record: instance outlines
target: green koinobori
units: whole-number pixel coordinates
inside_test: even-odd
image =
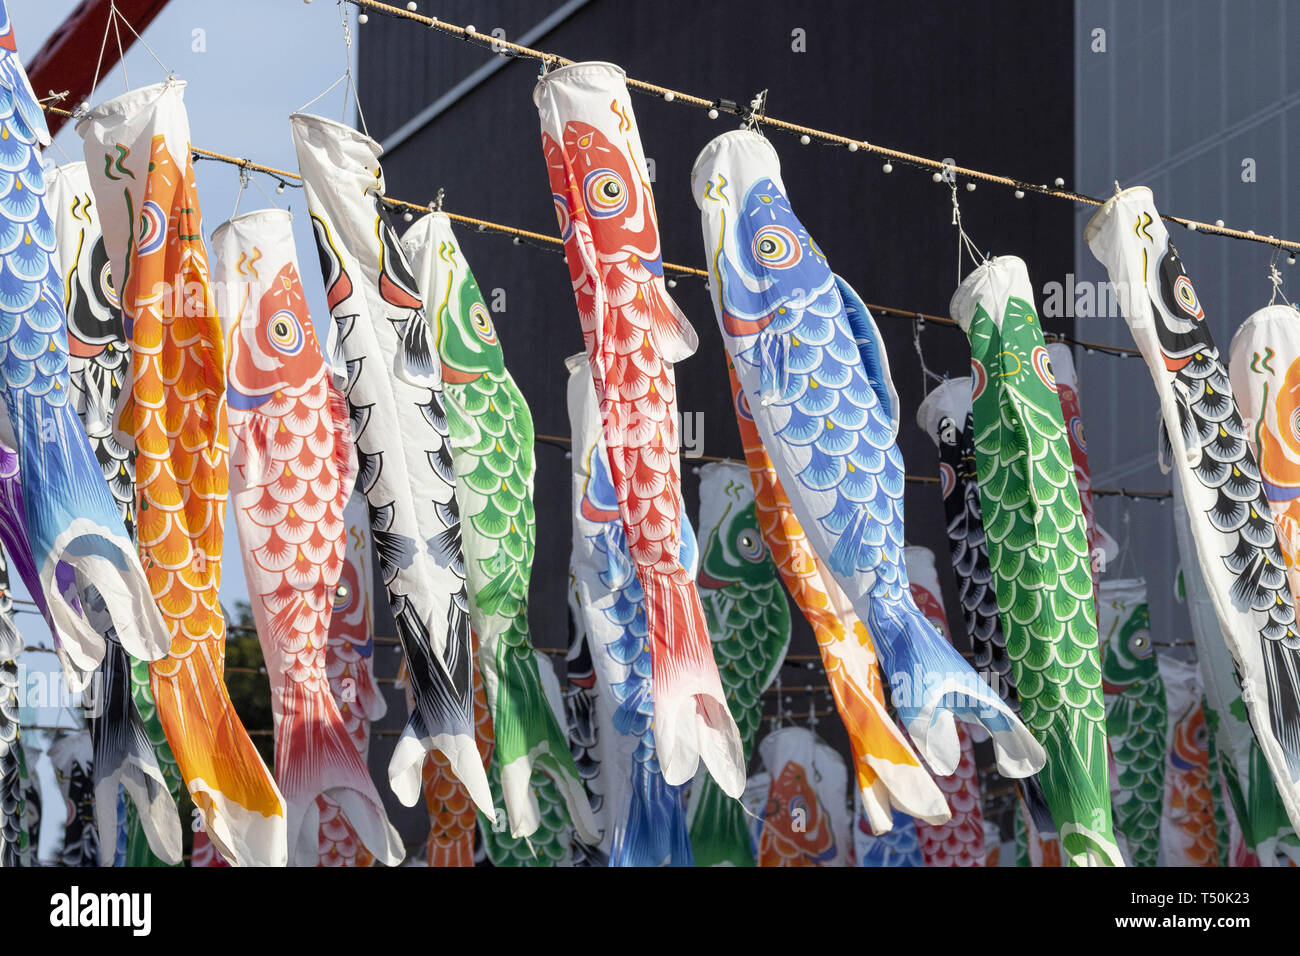
[[[510,833],[502,810],[498,809],[498,819],[489,822],[480,812],[478,817],[485,853],[495,867],[567,867],[575,865],[575,847],[574,830],[559,789],[548,776],[537,779],[534,790],[538,804],[540,825],[529,837],[514,837]],[[536,664],[547,699],[553,711],[563,712],[563,697],[554,668],[533,650]],[[501,792],[500,766],[495,748],[488,772],[489,785],[496,800]]]
[[[701,562],[696,579],[710,632],[714,655],[732,715],[737,722],[746,761],[751,758],[763,711],[763,694],[782,667],[791,636],[791,617],[788,601],[758,525],[748,469],[744,464],[728,462],[704,465],[700,470],[700,522]],[[724,865],[753,866],[755,862],[743,804],[725,795],[709,774],[699,774],[689,833],[696,866]]]
[[[599,840],[596,825],[562,726],[546,698],[528,632],[528,590],[535,545],[535,523],[532,497],[535,465],[533,423],[526,402],[507,370],[491,317],[476,282],[455,241],[447,216],[434,212],[411,226],[402,240],[423,293],[436,344],[436,354],[407,345],[408,362],[426,362],[430,368],[409,370],[416,374],[430,374],[439,360],[456,476],[456,501],[459,505],[473,627],[479,638],[479,664],[496,737],[495,754],[512,837],[533,835],[542,821],[532,782],[534,770],[545,772],[557,787],[580,838],[591,844]]]
[[[1160,849],[1167,743],[1168,701],[1151,639],[1146,585],[1143,579],[1106,580],[1100,584],[1099,628],[1102,645],[1102,670],[1107,732],[1118,773],[1118,789],[1114,800],[1115,826],[1125,836],[1130,862],[1136,866],[1156,866]]]
[[[1105,716],[1088,543],[1065,426],[1024,262],[1012,256],[987,260],[961,283],[949,309],[971,341],[973,410],[981,503],[993,577],[1024,720],[1045,748],[1048,759],[1039,779],[1060,835],[1063,859],[1073,865],[1124,865],[1113,832],[1108,776]]]

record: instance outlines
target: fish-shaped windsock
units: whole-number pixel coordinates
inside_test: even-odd
[[[766,735],[758,745],[763,761],[771,776],[758,851],[758,865],[765,867],[797,867],[846,866],[851,855],[849,811],[847,801],[847,769],[839,752],[822,741],[809,728],[792,726],[778,729]]]
[[[123,647],[140,658],[156,659],[167,652],[168,634],[152,598],[150,586],[71,402],[67,330],[53,221],[44,200],[46,181],[41,162],[41,147],[50,142],[43,115],[18,58],[12,23],[0,4],[0,203],[0,328],[0,439],[17,453],[25,493],[23,500],[27,536],[41,594],[57,637],[56,649],[71,688],[81,690],[105,654],[105,638],[86,601],[93,588]]]
[[[116,629],[118,640],[137,656],[153,660],[166,652],[166,632],[150,594],[147,580],[73,406],[68,367],[68,338],[55,231],[47,203],[39,148],[50,142],[44,119],[18,57],[9,15],[0,7],[0,169],[5,181],[0,203],[0,282],[6,291],[0,306],[0,386],[4,391],[4,405],[0,409],[0,439],[15,452],[26,493],[22,498],[27,544],[36,578],[31,597],[38,598],[56,636],[55,647],[71,689],[83,689],[105,655],[104,619]],[[99,614],[86,601],[96,591]]]
[[[1116,830],[1124,836],[1132,866],[1156,866],[1160,849],[1161,811],[1165,787],[1166,722],[1168,717],[1166,687],[1152,641],[1145,580],[1140,579],[1110,579],[1100,582],[1098,616],[1107,735],[1114,758],[1118,787],[1113,799]]]
[[[1162,413],[1162,465],[1178,475],[1190,522],[1195,555],[1234,662],[1252,726],[1293,826],[1300,826],[1300,640],[1286,563],[1256,457],[1249,447],[1249,433],[1199,299],[1156,208],[1150,188],[1138,187],[1119,192],[1094,215],[1085,232],[1086,242],[1108,272],[1137,345],[1151,371]]]
[[[785,194],[775,150],[761,134],[743,129],[717,137],[700,153],[692,173],[693,196],[701,209],[712,296],[723,338],[762,441],[814,551],[840,584],[876,644],[901,721],[936,774],[948,775],[961,759],[955,719],[983,724],[991,732],[1003,775],[1020,778],[1038,770],[1044,758],[1043,749],[1000,698],[919,612],[911,597],[902,555],[904,467],[896,442],[899,409],[881,339],[868,310],[852,289],[832,272],[823,254],[796,217]]]
[[[453,458],[437,354],[417,282],[382,208],[383,178],[378,143],[348,126],[316,116],[294,114],[291,126],[335,330],[323,340],[338,343],[331,351],[336,374],[346,370],[346,388],[360,468],[356,484],[368,500],[378,563],[408,667],[416,704],[388,765],[390,783],[402,804],[412,807],[419,798],[425,754],[434,748],[444,754],[482,812],[492,815],[492,799],[474,735],[472,671],[475,667]]]
[[[130,356],[85,162],[57,166],[50,174],[47,202],[53,216],[68,331],[71,399],[130,538],[135,539],[135,455],[113,435],[112,415],[125,381]],[[127,656],[110,621],[104,621],[105,657],[101,665],[96,714],[87,716],[92,738],[97,821],[101,845],[109,844],[117,827],[118,787],[123,785],[128,798],[126,865],[179,865],[182,860],[182,832],[175,801],[179,797],[180,779],[160,725],[144,721],[140,711],[156,715],[146,662]],[[88,595],[87,613],[102,613],[103,603],[97,592]]]
[[[565,799],[552,778],[543,775],[537,778],[534,788],[538,809],[538,827],[529,837],[513,837],[503,806],[498,808],[496,818],[489,820],[480,813],[479,822],[486,854],[492,865],[500,867],[568,867],[574,864],[574,829]],[[534,648],[531,652],[548,704],[555,712],[563,712],[562,692],[553,666]],[[501,793],[500,767],[493,753],[489,771],[489,779],[495,796]],[[490,743],[493,731],[489,715],[480,725],[480,731]]]
[[[373,549],[367,504],[363,494],[354,490],[344,509],[345,536],[342,573],[336,585],[326,647],[325,668],[331,692],[348,735],[364,765],[368,765],[371,724],[384,716],[388,708],[374,674],[373,591]],[[320,851],[322,866],[368,865],[370,854],[363,846],[340,805],[325,795],[317,799],[321,814]]]
[[[1107,747],[1089,546],[1059,400],[1024,263],[1016,257],[990,259],[965,278],[951,300],[950,313],[971,339],[974,440],[984,529],[1007,647],[1024,718],[1047,749],[1047,763],[1039,779],[1061,839],[1063,854],[1072,865],[1124,865],[1114,838],[1107,768]]]
[[[1197,664],[1162,655],[1158,662],[1160,679],[1168,701],[1166,726],[1152,727],[1163,739],[1158,755],[1165,767],[1165,784],[1157,827],[1159,865],[1173,867],[1210,867],[1219,865],[1219,851],[1209,747],[1210,734],[1202,704],[1202,688]]]
[[[222,320],[226,337],[228,414],[231,445],[231,503],[240,540],[253,617],[270,678],[277,782],[285,799],[290,865],[315,865],[319,852],[320,811],[316,801],[321,795],[340,805],[363,844],[385,865],[397,865],[405,853],[334,700],[326,670],[328,634],[345,560],[347,530],[344,515],[357,470],[346,401],[337,387],[303,292],[288,210],[270,209],[241,214],[213,231],[214,279],[229,299]]]
[[[747,762],[752,755],[764,708],[764,694],[784,664],[791,634],[791,617],[787,599],[759,526],[747,467],[739,462],[708,463],[700,468],[700,509],[701,563],[696,579],[708,621],[715,655],[730,711],[737,721]],[[700,793],[692,796],[691,840],[697,865],[712,865],[727,861],[735,865],[754,865],[749,851],[746,822],[741,804],[723,793],[710,778],[697,783]],[[780,769],[769,765],[774,780],[780,777]]]
[[[50,747],[48,753],[58,786],[67,809],[67,814],[60,853],[60,865],[67,867],[93,867],[101,865],[101,850],[95,825],[94,790],[91,766],[92,748],[89,730],[81,730],[59,736]],[[111,864],[112,856],[111,850],[106,855]]]
[[[463,783],[456,777],[446,756],[437,750],[427,755],[422,771],[422,782],[425,806],[429,816],[430,829],[426,839],[426,859],[429,867],[473,867],[475,863],[475,835],[478,825],[478,818],[473,801]],[[476,666],[473,673],[473,701],[476,726],[476,739],[483,765],[490,768],[494,743],[491,718],[480,672]],[[414,699],[404,666],[399,682],[404,687],[409,711],[414,709]],[[497,807],[498,818],[491,824],[506,829],[505,808]],[[545,790],[545,794],[552,795],[554,790]]]
[[[656,745],[665,782],[677,785],[692,778],[701,759],[727,795],[738,797],[746,784],[740,733],[730,713],[711,649],[707,625],[696,588],[680,562],[680,460],[674,364],[692,355],[697,345],[696,333],[666,290],[654,202],[646,174],[646,162],[622,69],[606,63],[577,63],[544,74],[533,93],[540,113],[544,155],[587,352],[600,405],[608,456],[631,555],[645,595],[645,611],[652,658]]]
[[[526,838],[541,824],[531,782],[535,772],[546,773],[561,793],[580,838],[594,844],[600,837],[559,717],[549,708],[534,658],[528,623],[528,592],[535,547],[536,524],[533,505],[534,429],[529,407],[505,365],[498,334],[485,301],[444,214],[423,216],[404,235],[401,243],[424,297],[425,313],[432,331],[432,361],[439,362],[456,480],[472,624],[479,643],[478,661],[492,717],[503,793],[513,836]]]
[[[604,831],[600,846],[612,866],[689,865],[696,860],[688,833],[684,787],[666,783],[658,755],[652,677],[652,665],[642,587],[630,554],[606,447],[596,393],[587,357],[580,353],[565,360],[569,372],[567,398],[572,437],[573,517],[572,577],[577,626],[584,632],[591,663],[594,713],[588,723],[596,738],[591,753],[599,759],[589,784],[598,822]],[[681,560],[689,575],[695,572],[697,545],[691,526],[683,512]]]
[[[115,413],[115,437],[136,454],[136,531],[154,601],[166,622],[170,640],[168,659],[151,663],[151,686],[158,717],[211,840],[225,857],[238,865],[283,865],[286,851],[282,798],[235,711],[224,682],[225,621],[219,601],[228,465],[225,353],[216,297],[210,284],[183,97],[185,82],[171,78],[102,103],[77,121],[112,274],[132,355]],[[135,653],[119,625],[118,635],[128,652]]]
[[[19,741],[19,682],[18,657],[25,645],[14,621],[7,563],[0,551],[0,868],[19,866],[23,831],[23,798],[21,772],[21,745]]]
[[[1016,714],[1020,714],[1020,703],[998,606],[998,599],[989,563],[989,549],[983,521],[974,438],[971,378],[949,378],[934,388],[921,402],[916,417],[918,426],[935,441],[940,457],[940,486],[944,504],[947,536],[966,632],[971,639],[975,670],[996,690]],[[1021,779],[1017,785],[1019,797],[1040,833],[1055,835],[1055,827],[1037,775]]]
[[[1284,556],[1293,599],[1300,594],[1300,402],[1300,310],[1289,304],[1276,304],[1254,312],[1239,328],[1230,342],[1229,375],[1233,393],[1246,426],[1247,439],[1259,465],[1261,483],[1277,526],[1278,542]]]
[[[857,618],[850,601],[813,551],[758,433],[749,404],[729,363],[734,409],[755,496],[755,512],[766,543],[789,592],[812,627],[838,713],[848,733],[859,797],[872,827],[882,833],[892,825],[891,806],[933,823],[946,822],[950,813],[944,796],[888,712],[872,636]]]
[[[853,833],[855,865],[859,867],[921,867],[925,865],[915,821],[905,813],[894,809],[891,827],[885,831],[874,831],[860,803],[856,804]]]
[[[1179,472],[1174,472],[1174,522],[1180,554],[1185,555],[1178,577],[1177,596],[1186,603],[1201,677],[1206,722],[1219,763],[1221,789],[1240,830],[1239,855],[1253,857],[1266,866],[1275,866],[1281,858],[1300,863],[1300,838],[1290,823],[1286,808],[1248,716],[1248,712],[1234,662],[1199,561],[1193,560],[1195,545]]]
[[[946,799],[952,815],[944,824],[932,825],[917,819],[917,832],[926,866],[983,867],[985,859],[985,832],[974,744],[968,731],[959,724],[958,729],[961,746],[961,758],[954,773],[936,780]],[[947,640],[952,640],[942,598],[934,552],[925,547],[907,546],[904,551],[911,592],[918,608]]]

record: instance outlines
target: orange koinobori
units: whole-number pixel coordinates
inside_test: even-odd
[[[287,855],[284,801],[233,708],[224,681],[225,623],[219,600],[223,531],[228,482],[227,414],[224,352],[221,325],[211,286],[190,150],[188,120],[182,101],[184,82],[172,78],[102,103],[78,121],[111,266],[133,357],[114,420],[118,439],[137,452],[137,530],[141,557],[155,599],[171,632],[170,656],[151,665],[152,688],[164,730],[209,837],[227,859],[238,865],[284,865]]]

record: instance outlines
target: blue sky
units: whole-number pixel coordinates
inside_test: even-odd
[[[167,68],[189,83],[185,94],[193,145],[284,169],[297,170],[286,119],[340,77],[348,63],[338,4],[325,0],[305,3],[300,0],[173,0],[141,35]],[[77,5],[77,0],[6,0],[22,60],[27,61]],[[311,310],[318,315],[326,312],[302,190],[289,188],[277,196],[274,179],[255,177],[274,202],[293,211],[300,264]],[[206,235],[230,216],[238,193],[239,176],[235,166],[200,161],[196,173]],[[222,590],[224,603],[247,597],[235,527],[228,515]],[[125,56],[125,74],[133,89],[166,79],[166,72],[138,42]],[[82,159],[82,144],[71,123],[67,123],[46,155],[55,165]],[[50,647],[50,633],[37,614],[21,613],[18,620],[29,647]],[[340,86],[310,108],[314,112],[337,118],[354,116]],[[121,64],[102,75],[93,103],[115,96],[127,89]],[[53,706],[23,711],[23,724],[71,725],[71,717]],[[238,207],[243,213],[270,205],[262,192],[250,184]],[[22,660],[30,672],[55,669],[53,654],[27,653]],[[58,828],[43,831],[41,853],[46,858],[57,850]],[[55,806],[48,761],[41,761],[47,809]],[[28,597],[20,581],[13,581],[14,597]],[[355,11],[348,7],[355,37]]]

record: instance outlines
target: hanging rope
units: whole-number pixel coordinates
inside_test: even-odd
[[[722,110],[747,120],[753,119],[756,128],[764,126],[798,136],[802,144],[818,143],[847,149],[851,152],[866,151],[922,169],[934,171],[940,177],[947,171],[972,179],[1006,186],[1015,190],[1017,199],[1028,193],[1094,206],[1102,206],[1102,200],[1064,188],[1064,180],[1058,178],[1053,186],[1035,184],[873,144],[867,141],[763,115],[752,115],[749,109],[732,100],[704,98],[627,76],[627,88],[669,101],[704,109],[715,119]],[[358,7],[373,10],[385,16],[420,23],[435,31],[483,46],[494,54],[539,60],[547,69],[571,64],[575,61],[493,36],[479,34],[473,26],[461,26],[374,0],[345,0]],[[1195,231],[1300,251],[1300,242],[1277,238],[1171,215],[1162,215],[1162,219]]]
[[[511,236],[515,241],[562,254],[563,242],[557,237],[460,214],[443,211],[450,220],[473,228],[478,232]],[[233,165],[241,169],[241,181],[248,172],[259,172],[279,180],[280,184],[301,187],[301,176],[291,171],[257,163],[247,159],[191,146],[194,157]],[[959,328],[952,318],[871,303],[865,303],[874,315],[914,322],[914,343],[919,347],[919,326],[927,322],[954,328]],[[1099,353],[1121,358],[1141,354],[1135,349],[1086,341],[1058,333],[1046,333],[1045,340],[1053,342],[1061,342],[1082,348],[1085,353]],[[1136,500],[1157,500],[1169,498],[1170,492],[1131,491],[1126,489],[1093,489],[1093,494],[1099,496],[1120,496]],[[429,212],[440,205],[443,190],[439,190],[439,197],[429,204],[417,204],[384,196],[380,199],[391,208],[422,213]],[[703,269],[664,262],[665,272],[707,279],[707,272]],[[571,439],[539,434],[534,439],[568,450]],[[908,475],[905,480],[916,483],[937,484],[938,477]],[[708,463],[733,460],[706,455],[692,456]],[[42,103],[46,111],[71,116],[71,112]],[[942,378],[926,367],[918,350],[924,372],[939,382]]]

